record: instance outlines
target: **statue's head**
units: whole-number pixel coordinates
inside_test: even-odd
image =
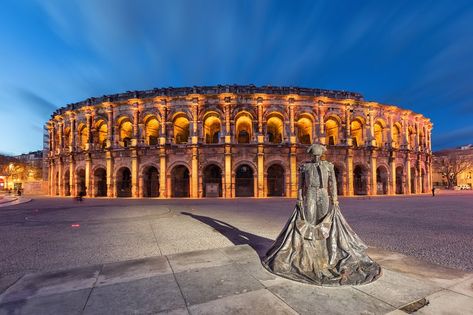
[[[324,145],[317,143],[316,144],[312,144],[307,150],[307,153],[310,154],[315,157],[316,156],[320,157],[321,155],[322,157],[323,153],[327,151],[326,147]]]

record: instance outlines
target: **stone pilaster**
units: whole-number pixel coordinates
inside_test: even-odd
[[[347,183],[348,188],[347,191],[347,196],[353,196],[354,194],[354,176],[353,155],[353,150],[349,148],[347,151],[346,161]]]

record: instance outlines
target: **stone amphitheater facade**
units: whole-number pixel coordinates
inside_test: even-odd
[[[167,88],[130,92],[88,99],[56,110],[47,124],[49,139],[46,144],[50,195],[68,196],[83,193],[90,197],[193,197],[261,197],[280,196],[293,197],[297,196],[298,166],[307,160],[306,150],[309,144],[317,142],[327,145],[326,159],[334,162],[340,196],[414,194],[430,191],[432,184],[431,121],[420,114],[394,106],[364,100],[361,94],[351,92],[291,87],[219,85],[205,87]]]

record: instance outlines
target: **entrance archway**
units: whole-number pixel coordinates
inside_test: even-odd
[[[235,197],[254,197],[254,182],[253,171],[251,167],[245,164],[238,167],[236,171],[235,178]]]
[[[190,184],[189,171],[186,166],[180,165],[174,167],[171,173],[172,197],[190,197]]]
[[[424,169],[421,169],[421,192],[424,193],[426,192],[426,178]]]
[[[203,175],[203,193],[204,197],[222,197],[222,173],[221,168],[216,165],[212,164],[207,166],[204,170]]]
[[[123,167],[118,170],[117,175],[116,185],[117,197],[131,197],[131,172],[128,167]]]
[[[377,194],[380,195],[387,194],[388,184],[388,174],[386,168],[383,166],[379,166],[376,171],[376,186]]]
[[[60,194],[59,189],[59,172],[56,172],[55,181],[55,195],[59,195]]]
[[[410,170],[410,179],[411,189],[411,193],[414,194],[416,193],[416,187],[415,183],[416,175],[416,171],[414,167],[413,166]]]
[[[77,173],[77,194],[80,195],[86,195],[87,191],[85,176],[85,171],[84,169],[80,169]]]
[[[367,172],[362,166],[358,165],[354,168],[353,174],[354,186],[354,194],[357,195],[366,195],[367,193]]]
[[[152,166],[149,166],[143,173],[143,197],[158,197],[159,195],[159,173],[156,167]]]
[[[69,196],[71,195],[70,186],[70,172],[71,171],[67,170],[64,175],[64,190],[65,196]]]
[[[396,169],[396,194],[403,194],[403,168],[400,166],[399,165]]]
[[[102,168],[99,168],[95,170],[94,175],[94,182],[95,186],[94,189],[95,189],[94,193],[96,197],[106,197],[107,195],[107,177],[106,170]]]
[[[279,196],[284,196],[285,187],[284,183],[285,175],[284,169],[281,165],[277,164],[273,164],[268,168],[267,175],[267,190],[268,188],[267,195],[268,197]]]

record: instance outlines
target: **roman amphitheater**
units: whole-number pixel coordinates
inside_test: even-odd
[[[415,194],[429,191],[432,183],[431,156],[431,121],[420,114],[394,106],[364,100],[361,94],[350,92],[291,87],[219,85],[206,87],[166,88],[124,93],[90,99],[58,109],[47,124],[49,138],[47,142],[49,173],[49,191],[50,195],[67,196],[83,193],[90,197],[196,197],[261,197],[282,196],[293,197],[297,195],[298,166],[307,160],[306,148],[315,141],[327,145],[326,159],[334,162],[339,195],[372,195]]]

